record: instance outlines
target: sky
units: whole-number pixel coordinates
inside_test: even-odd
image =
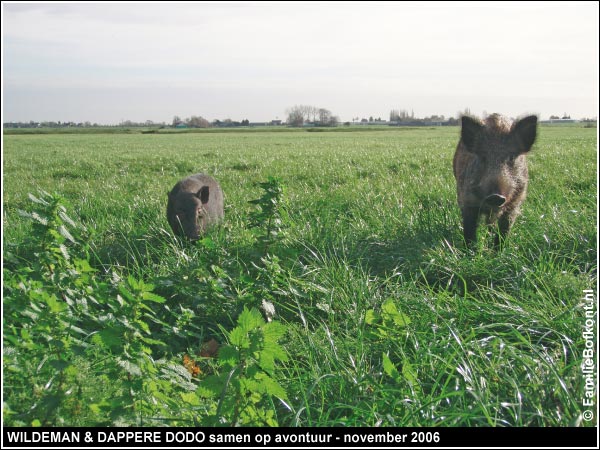
[[[116,124],[125,120],[171,123],[174,116],[258,122],[286,118],[286,111],[297,104],[326,108],[343,121],[370,117],[388,119],[391,109],[413,111],[418,118],[437,114],[452,118],[467,108],[475,115],[497,112],[513,117],[534,113],[542,117],[567,114],[574,118],[598,116],[598,2],[531,2],[501,3],[371,2],[296,2],[100,3],[2,2],[2,121],[66,121]]]

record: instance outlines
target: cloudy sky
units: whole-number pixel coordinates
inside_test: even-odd
[[[565,113],[578,118],[598,115],[598,2],[441,3],[347,2],[281,3],[241,2],[225,3],[2,3],[3,63],[3,121],[88,121],[112,125],[124,120],[170,122],[174,116],[259,121],[286,118],[286,109],[300,103],[329,109],[343,121],[372,116],[387,119],[391,109],[413,110],[419,117],[437,114],[452,116],[468,107],[475,114],[499,112],[512,116],[535,112],[544,118]]]

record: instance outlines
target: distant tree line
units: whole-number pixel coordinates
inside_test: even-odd
[[[307,125],[320,126],[336,126],[339,122],[339,118],[331,113],[328,109],[307,105],[296,105],[286,110],[287,118],[287,126],[300,127]]]
[[[250,124],[249,120],[245,119],[241,121],[234,121],[228,118],[227,119],[221,120],[215,120],[212,122],[212,126],[217,127],[232,127],[249,126]]]
[[[40,122],[30,121],[28,122],[6,122],[2,125],[6,128],[40,128],[42,127],[47,128],[84,127],[86,128],[91,127],[100,127],[101,125],[87,121],[85,122],[76,122],[46,121]]]
[[[106,127],[166,127],[166,122],[154,122],[150,120],[147,120],[143,122],[136,122],[129,120],[123,120],[116,125],[104,125],[88,121],[82,122],[64,121],[66,122],[58,121],[45,121],[37,122],[33,121],[25,122],[6,122],[2,125],[6,128],[83,128]]]
[[[415,117],[413,109],[410,113],[405,109],[400,110],[394,109],[390,111],[389,120],[390,124],[401,125],[429,125],[433,124],[448,125],[458,125],[458,119],[453,117],[447,118],[443,115],[436,115],[426,116],[422,118]],[[463,112],[459,112],[456,117],[459,117],[464,114],[470,114],[468,109]]]
[[[64,121],[49,121],[7,122],[3,124],[4,128],[82,128],[105,127],[125,127],[129,128],[140,127],[164,128],[168,127],[179,128],[206,128],[215,127],[222,128],[264,125],[285,125],[293,127],[314,126],[336,126],[340,124],[339,118],[327,109],[306,105],[295,105],[286,111],[288,121],[274,120],[269,123],[251,124],[248,119],[237,121],[228,118],[221,120],[217,119],[210,122],[202,116],[193,116],[183,119],[175,115],[170,125],[164,122],[156,122],[149,120],[138,122],[127,120],[122,120],[116,125],[102,125],[88,121],[82,122]],[[455,117],[446,117],[442,115],[432,115],[421,118],[416,117],[413,110],[409,111],[405,109],[391,109],[388,122],[380,117],[369,116],[368,118],[352,117],[352,123],[364,125],[417,126],[426,126],[435,125],[458,126],[462,115],[471,115],[471,109],[467,108],[462,111],[458,111]],[[568,120],[572,117],[565,112],[562,116],[556,115],[551,115],[549,120]],[[582,118],[580,122],[597,123],[597,118]],[[344,125],[350,126],[351,122],[345,122]],[[488,114],[484,110],[483,117]]]
[[[229,118],[222,120],[217,119],[211,122],[203,117],[199,116],[194,116],[182,120],[179,116],[174,116],[172,123],[172,127],[176,128],[179,127],[200,128],[221,127],[232,127],[249,126],[250,124],[249,120],[245,119],[240,121],[235,121]]]
[[[206,119],[201,116],[192,116],[188,118],[182,120],[179,116],[174,116],[172,123],[172,126],[176,128],[180,127],[201,128],[207,128],[211,127],[211,123]]]

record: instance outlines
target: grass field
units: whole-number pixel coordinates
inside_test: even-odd
[[[166,425],[225,424],[304,426],[549,426],[596,425],[581,419],[586,384],[582,374],[585,313],[582,291],[597,287],[597,142],[595,129],[542,127],[531,154],[529,194],[504,250],[496,253],[482,228],[476,252],[464,250],[451,163],[460,130],[449,128],[323,133],[305,131],[228,133],[5,135],[3,176],[4,310],[4,425],[86,425],[121,424]],[[225,222],[195,246],[173,238],[165,217],[167,193],[180,178],[201,171],[217,177],[225,193]],[[264,221],[250,227],[258,207],[249,201],[261,198],[267,178],[278,178],[277,227],[271,227]],[[29,192],[39,199],[40,190],[62,197],[67,216],[29,198]],[[248,310],[259,308],[265,299],[277,310],[269,326]],[[218,358],[198,356],[203,343],[214,337],[222,346]],[[195,374],[181,362],[184,355],[192,355],[201,374]],[[56,221],[24,217],[19,211],[39,211]]]

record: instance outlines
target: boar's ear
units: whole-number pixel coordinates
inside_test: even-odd
[[[470,151],[474,151],[474,149],[477,138],[482,131],[484,127],[483,125],[474,119],[468,116],[463,116],[462,118],[461,137],[462,141],[466,148]]]
[[[209,186],[204,186],[197,192],[196,196],[200,199],[202,204],[204,204],[208,203],[209,199]]]
[[[516,142],[517,148],[519,153],[524,153],[530,150],[536,138],[537,130],[537,117],[532,115],[524,118],[515,123],[511,131],[511,133]]]

